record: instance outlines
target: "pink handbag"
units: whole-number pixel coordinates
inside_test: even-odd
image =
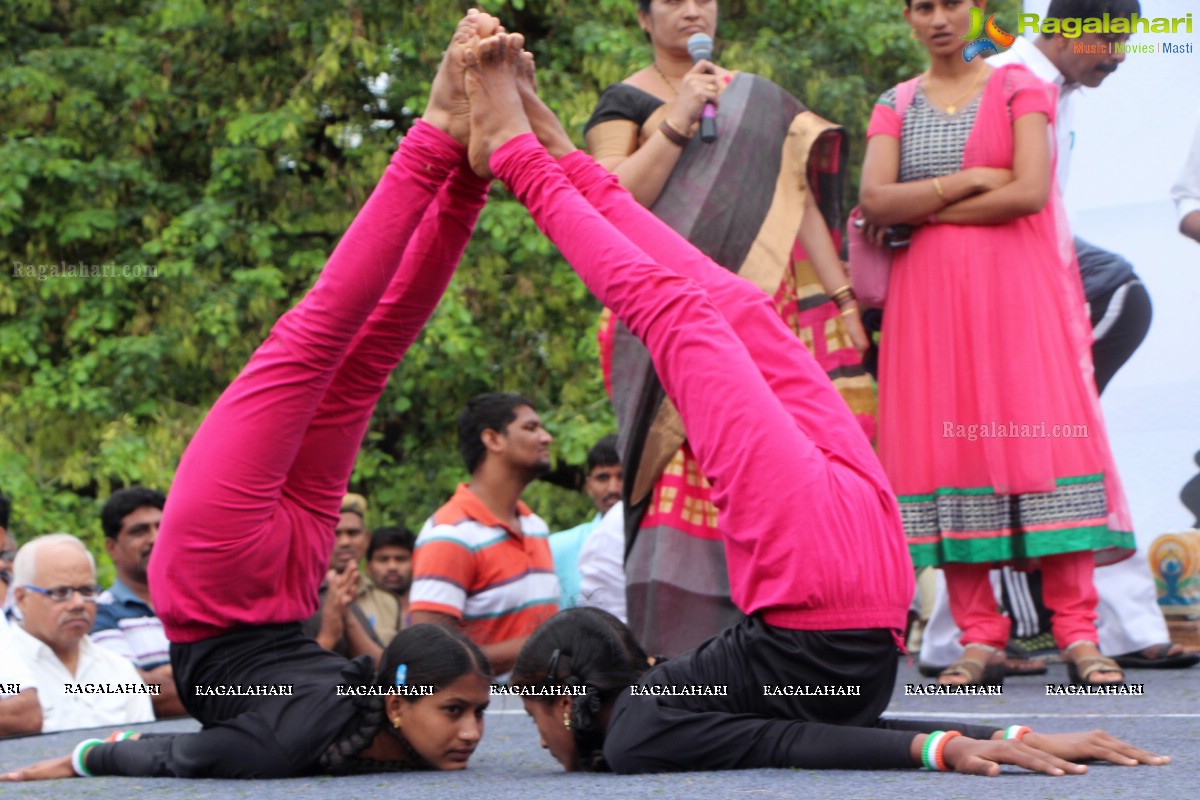
[[[882,308],[886,300],[893,250],[885,245],[877,245],[867,240],[856,222],[863,219],[861,207],[856,205],[850,212],[847,229],[849,253],[849,270],[850,284],[861,308]],[[919,78],[915,78],[897,85],[895,102],[897,114],[903,122],[904,116],[914,97]]]
[[[857,223],[863,219],[860,206],[855,206],[850,212],[848,223],[849,271],[850,283],[860,308],[882,308],[886,299],[893,250],[885,245],[877,245],[867,240]]]

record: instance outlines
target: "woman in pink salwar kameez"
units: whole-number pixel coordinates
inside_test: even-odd
[[[872,115],[861,193],[863,212],[874,228],[903,223],[916,225],[910,245],[893,256],[881,350],[879,454],[899,499],[913,563],[944,568],[952,613],[963,634],[964,657],[941,674],[945,683],[1001,681],[1010,620],[998,613],[987,571],[996,565],[1040,566],[1045,577],[1045,601],[1054,613],[1052,628],[1074,682],[1107,683],[1123,678],[1115,663],[1098,655],[1093,567],[1129,556],[1134,546],[1132,527],[1105,433],[1092,374],[1090,334],[1083,293],[1053,171],[1050,131],[1055,111],[1054,89],[1018,65],[993,68],[963,59],[962,41],[974,3],[955,0],[914,0],[905,12],[914,32],[931,53],[931,70],[882,96]]]

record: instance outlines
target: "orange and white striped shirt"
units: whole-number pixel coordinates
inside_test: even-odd
[[[462,622],[463,632],[477,644],[492,644],[528,635],[558,610],[559,587],[548,542],[548,528],[543,520],[518,501],[520,530],[515,530],[495,517],[482,501],[463,482],[451,499],[426,522],[417,538],[414,559],[414,578],[410,598],[410,611],[425,611],[447,614]]]

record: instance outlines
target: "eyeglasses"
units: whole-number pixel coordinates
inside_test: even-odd
[[[77,587],[61,586],[46,588],[29,585],[24,585],[23,588],[33,591],[46,596],[53,602],[64,602],[70,599],[77,592],[85,602],[96,602],[97,598],[101,591],[100,587],[95,585],[88,585]]]

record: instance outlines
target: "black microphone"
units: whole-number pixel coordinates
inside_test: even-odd
[[[713,42],[711,37],[704,33],[698,32],[688,37],[687,48],[694,64],[702,60],[712,60]],[[700,117],[700,137],[703,142],[708,143],[714,142],[717,137],[715,118],[716,118],[716,109],[712,101],[707,101]]]

